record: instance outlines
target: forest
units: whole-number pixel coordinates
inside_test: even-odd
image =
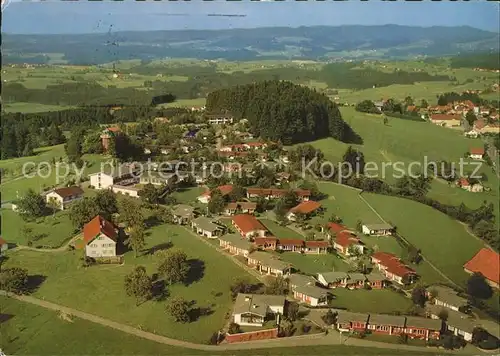
[[[212,112],[230,111],[237,118],[246,118],[252,132],[256,135],[269,140],[280,141],[286,145],[301,142],[310,141],[329,136],[339,140],[349,140],[353,139],[351,128],[343,121],[338,107],[325,96],[310,89],[290,82],[274,80],[261,82],[254,84],[241,85],[212,92],[207,98],[207,111]]]
[[[451,68],[477,68],[493,70],[500,70],[500,63],[499,59],[500,53],[480,53],[482,54],[477,54],[458,56],[452,57],[450,64]]]

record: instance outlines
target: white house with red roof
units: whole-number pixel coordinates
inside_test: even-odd
[[[232,219],[232,224],[239,233],[242,236],[246,238],[257,237],[264,237],[268,231],[267,229],[255,216],[247,214],[237,214]]]
[[[483,159],[485,152],[484,148],[471,148],[469,157],[472,159],[481,160]]]
[[[211,191],[208,191],[198,196],[197,200],[202,203],[207,204],[210,200],[212,195]],[[219,190],[223,196],[230,194],[233,189],[233,185],[223,185],[216,188],[215,189]]]
[[[84,225],[83,232],[83,240],[85,244],[85,248],[86,256],[94,258],[105,257],[112,257],[116,256],[117,231],[113,223],[110,222],[98,215],[88,223]]]
[[[485,278],[488,283],[491,286],[495,288],[500,288],[500,255],[496,252],[490,249],[486,248],[482,248],[476,255],[463,266],[465,271],[466,272],[471,274],[474,273],[481,273]]]
[[[371,257],[372,262],[385,276],[388,280],[393,281],[401,285],[405,285],[413,283],[414,279],[416,276],[416,272],[412,269],[407,266],[396,256],[390,253],[384,252],[375,252]]]
[[[9,246],[7,241],[5,241],[1,236],[0,239],[0,253],[2,253],[7,250],[8,250]]]
[[[480,192],[484,191],[484,188],[482,184],[478,183],[471,184],[467,178],[463,177],[456,182],[457,186],[467,191],[472,192]]]
[[[347,231],[343,231],[335,235],[335,239],[333,242],[333,246],[335,250],[342,254],[346,256],[350,256],[355,248],[360,254],[364,254],[364,245],[359,238],[355,235]]]
[[[308,201],[303,201],[301,202],[296,206],[290,209],[286,216],[288,220],[292,221],[296,221],[297,217],[298,214],[302,214],[302,215],[307,217],[321,209],[321,204],[318,202],[310,200],[306,200]]]

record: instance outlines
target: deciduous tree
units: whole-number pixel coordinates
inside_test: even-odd
[[[174,248],[167,251],[163,259],[158,266],[158,270],[159,274],[163,276],[168,283],[169,284],[184,282],[188,274],[189,270],[189,265],[187,261],[187,255],[181,250],[177,248]]]
[[[28,273],[26,269],[14,267],[3,269],[0,273],[0,289],[18,294],[22,294],[26,291],[28,283]]]
[[[125,288],[127,295],[132,296],[136,298],[136,306],[142,302],[148,300],[152,297],[152,278],[147,275],[145,267],[141,266],[137,266],[132,272],[125,276]]]
[[[172,297],[169,301],[166,307],[167,312],[173,317],[175,321],[185,323],[190,321],[190,315],[189,317],[190,307],[190,303],[181,297]]]

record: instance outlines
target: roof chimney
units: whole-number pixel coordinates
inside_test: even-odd
[[[250,301],[250,297],[249,296],[245,296],[245,300],[246,302]]]

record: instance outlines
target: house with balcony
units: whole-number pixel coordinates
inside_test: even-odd
[[[58,188],[48,192],[45,196],[46,203],[49,204],[49,202],[55,202],[54,207],[60,210],[66,210],[70,204],[83,198],[84,192],[81,188],[76,186],[71,186],[73,187],[68,187]]]
[[[236,298],[232,314],[233,320],[236,324],[243,326],[262,326],[267,321],[277,319],[277,315],[283,315],[285,304],[285,297],[276,295],[252,294],[247,294],[239,293]]]

